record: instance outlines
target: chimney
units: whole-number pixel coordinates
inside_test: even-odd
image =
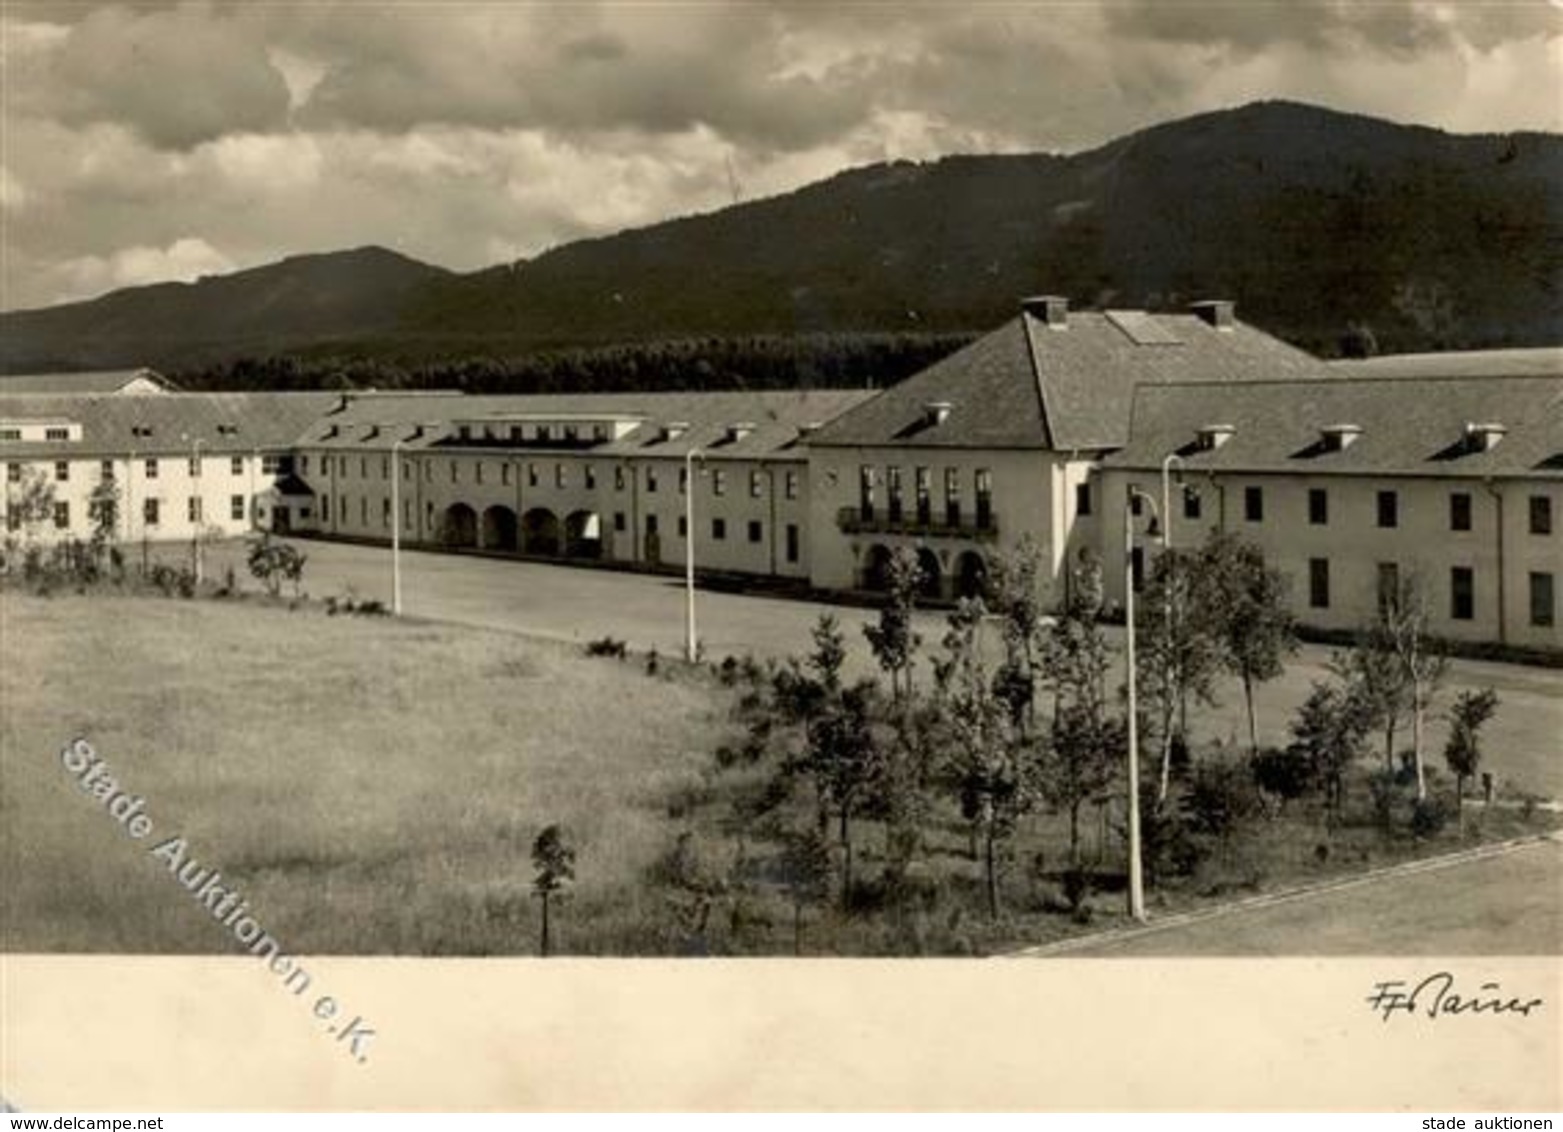
[[[948,418],[952,408],[952,403],[948,401],[931,401],[924,406],[926,422],[929,427],[937,426],[945,422]]]
[[[1219,423],[1204,426],[1198,430],[1198,447],[1202,450],[1213,450],[1222,446],[1235,434],[1235,425]]]
[[[1356,441],[1363,431],[1360,426],[1348,423],[1328,425],[1321,429],[1321,440],[1325,449],[1331,451],[1342,451]]]
[[[1060,329],[1067,328],[1068,298],[1059,296],[1043,295],[1028,297],[1022,300],[1022,310],[1051,328]]]
[[[1465,437],[1467,449],[1472,452],[1483,452],[1491,450],[1504,438],[1507,428],[1499,422],[1472,422],[1465,425]]]
[[[1234,303],[1229,300],[1206,300],[1190,304],[1191,311],[1209,325],[1219,330],[1227,331],[1233,329],[1235,325]]]

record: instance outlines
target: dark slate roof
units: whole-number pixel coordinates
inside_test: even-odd
[[[377,394],[351,397],[345,405],[309,424],[296,439],[297,447],[385,450],[399,438],[406,448],[461,447],[455,422],[507,421],[517,416],[589,419],[593,416],[615,415],[638,418],[639,424],[622,438],[579,449],[597,454],[682,459],[691,446],[700,448],[709,459],[806,459],[806,450],[798,441],[804,426],[823,424],[873,395],[864,390],[808,390],[800,391],[498,395],[428,394],[421,395]],[[724,443],[729,426],[751,423],[754,430],[735,442]],[[689,428],[675,439],[662,440],[664,425],[684,423]],[[505,451],[537,450],[500,447]]]
[[[72,397],[55,394],[23,396],[0,393],[0,418],[9,421],[30,419],[80,422],[83,432],[81,441],[0,442],[0,459],[59,459],[126,454],[132,450],[141,455],[188,455],[195,439],[200,438],[205,453],[247,453],[256,448],[268,451],[286,450],[306,425],[341,400],[338,394],[297,392],[273,393],[172,393],[142,397],[105,395]],[[151,429],[150,435],[136,435],[135,429]]]
[[[1457,351],[1380,356],[1372,358],[1340,360],[1329,363],[1331,370],[1341,376],[1358,377],[1418,377],[1563,375],[1563,347]]]
[[[146,368],[124,370],[15,375],[0,375],[0,395],[22,395],[45,394],[72,395],[114,394],[136,379],[143,378],[153,381],[167,391],[176,390],[177,386],[156,371]]]
[[[1130,444],[1103,461],[1105,467],[1155,469],[1169,452],[1183,456],[1186,470],[1449,476],[1532,476],[1563,478],[1563,377],[1370,378],[1278,383],[1206,383],[1142,388],[1135,397]],[[1508,431],[1490,451],[1474,451],[1464,442],[1467,424],[1498,423]],[[1320,443],[1324,428],[1355,425],[1361,434],[1344,449],[1329,451]],[[1198,430],[1217,423],[1235,429],[1229,440],[1212,450],[1195,450]]]
[[[821,430],[811,443],[826,446],[897,446],[987,448],[1110,449],[1125,443],[1133,391],[1137,385],[1200,381],[1255,381],[1329,377],[1329,369],[1317,359],[1241,322],[1220,330],[1196,315],[1151,314],[1139,311],[1069,311],[1066,327],[1056,328],[1026,312],[969,346],[884,392]],[[928,402],[950,401],[952,408],[943,424],[922,428]]]

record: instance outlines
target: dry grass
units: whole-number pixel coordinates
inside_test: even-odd
[[[535,911],[528,897],[531,839],[548,822],[564,822],[579,848],[577,892],[559,925],[569,946],[572,922],[593,922],[593,940],[633,928],[638,878],[666,840],[664,797],[693,781],[725,725],[726,704],[703,685],[649,678],[633,663],[588,659],[569,646],[468,629],[347,617],[247,603],[102,597],[41,599],[4,592],[0,597],[5,663],[0,676],[0,876],[0,946],[7,950],[204,952],[235,946],[145,850],[162,836],[184,834],[194,854],[235,882],[265,927],[294,952],[482,953],[531,951]],[[57,756],[63,742],[85,734],[126,789],[145,797],[157,830],[147,842],[133,842],[68,777]]]

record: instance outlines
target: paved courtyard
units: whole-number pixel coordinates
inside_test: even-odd
[[[682,654],[685,599],[682,578],[441,553],[403,551],[403,610],[411,616],[491,627],[584,642],[607,634],[626,641],[632,649]],[[1491,685],[1503,703],[1485,736],[1490,768],[1501,778],[1548,797],[1563,797],[1563,671],[1487,662],[1459,661],[1452,666],[1447,688]],[[730,655],[783,656],[807,651],[811,626],[821,612],[832,611],[842,622],[857,671],[866,673],[871,662],[860,628],[876,616],[872,610],[789,599],[700,590],[697,619],[708,659]],[[390,601],[390,554],[385,548],[300,539],[297,544],[308,556],[304,589],[318,599],[331,595]],[[1325,678],[1329,648],[1305,645],[1282,679],[1262,687],[1257,698],[1262,742],[1285,742],[1288,718],[1313,681]],[[1220,706],[1201,712],[1203,737],[1243,742],[1246,733],[1236,681],[1223,683]],[[230,561],[247,584],[242,543],[214,548],[208,561],[213,576]],[[942,614],[928,613],[919,616],[925,651],[936,649],[944,631]],[[1428,745],[1433,765],[1442,766],[1443,722],[1433,720]],[[181,548],[164,547],[161,554],[177,557]],[[932,678],[924,665],[918,678]]]

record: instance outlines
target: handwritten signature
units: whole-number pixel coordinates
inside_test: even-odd
[[[1543,998],[1506,997],[1497,982],[1480,983],[1477,994],[1468,996],[1456,992],[1454,975],[1447,971],[1441,971],[1424,978],[1413,986],[1406,981],[1396,980],[1379,982],[1374,985],[1374,992],[1365,999],[1372,1009],[1378,1011],[1385,1022],[1398,1013],[1410,1016],[1421,1014],[1434,1019],[1449,1015],[1512,1014],[1528,1016],[1543,1005]]]

